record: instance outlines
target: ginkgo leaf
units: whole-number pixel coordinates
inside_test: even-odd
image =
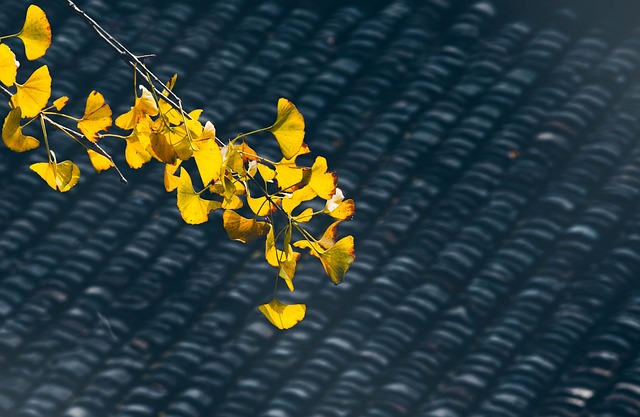
[[[314,211],[312,208],[308,208],[298,215],[293,217],[293,221],[294,220],[299,223],[306,223],[310,221],[313,217],[314,213]]]
[[[185,121],[175,126],[165,128],[165,133],[169,142],[173,148],[175,153],[178,158],[184,161],[190,159],[195,148],[194,144],[195,140],[201,136],[203,132],[203,127],[198,119],[202,111],[200,110],[195,110],[189,113],[190,119],[185,118]]]
[[[291,159],[298,153],[303,143],[305,132],[305,126],[304,119],[293,103],[282,97],[278,101],[277,117],[275,123],[267,129],[275,136],[285,159]]]
[[[260,174],[264,181],[270,181],[274,179],[276,175],[276,171],[272,169],[264,164],[258,162],[257,166],[257,170]]]
[[[344,201],[344,196],[340,188],[336,188],[336,192],[326,203],[323,212],[329,215],[334,218],[341,220],[344,220],[354,215],[355,210],[355,205],[354,201],[350,199]]]
[[[0,81],[5,85],[10,87],[16,82],[17,70],[19,66],[19,62],[16,59],[15,54],[11,50],[6,44],[0,44]]]
[[[268,223],[256,221],[255,219],[248,219],[241,216],[232,210],[225,210],[223,217],[223,225],[230,239],[240,241],[244,243],[250,242],[267,233],[270,227]]]
[[[267,198],[267,196],[262,196],[254,198],[249,195],[247,195],[246,199],[250,209],[252,210],[252,212],[258,216],[266,216],[274,212],[278,208],[271,202],[277,197],[273,196]]]
[[[59,111],[63,109],[66,105],[69,99],[67,96],[63,96],[57,99],[53,102],[53,106]]]
[[[2,129],[2,138],[6,146],[10,149],[17,152],[24,152],[38,147],[40,143],[36,138],[29,136],[25,136],[22,132],[22,127],[20,126],[21,112],[21,108],[18,107],[11,110],[5,119]]]
[[[35,117],[46,105],[51,94],[51,84],[52,80],[47,66],[43,65],[34,72],[24,84],[15,83],[17,91],[11,98],[12,108],[21,107],[22,111],[22,117],[27,118]]]
[[[110,160],[106,157],[88,148],[87,152],[89,156],[91,164],[98,173],[102,171],[107,170],[113,166]]]
[[[200,224],[208,221],[208,215],[210,211],[217,209],[221,207],[221,203],[217,201],[206,200],[200,197],[200,195],[194,191],[191,179],[187,171],[181,167],[180,178],[180,183],[177,190],[177,205],[185,222],[191,224]]]
[[[132,134],[125,138],[126,139],[125,158],[127,162],[131,168],[138,169],[151,160],[152,156],[145,148],[140,141],[135,130]]]
[[[267,235],[265,241],[265,258],[270,265],[279,268],[279,275],[286,283],[290,291],[294,291],[293,280],[300,253],[293,251],[290,244],[291,236],[291,228],[286,229],[283,245],[283,250],[277,249],[273,228],[269,223]]]
[[[91,141],[96,142],[98,139],[98,132],[106,129],[112,125],[112,112],[110,108],[106,103],[102,94],[94,90],[88,95],[84,114],[82,118],[77,124],[81,132]]]
[[[303,304],[297,304],[289,305],[281,303],[276,297],[270,303],[261,305],[257,308],[273,325],[282,330],[291,328],[294,326],[304,318],[306,311],[306,306]]]
[[[115,124],[123,130],[131,130],[137,125],[140,120],[144,119],[146,115],[155,116],[158,114],[158,107],[152,93],[142,85],[140,86],[141,94],[138,98],[137,94],[132,108],[127,112],[121,115],[116,119]]]
[[[25,54],[28,60],[33,60],[38,59],[45,54],[51,43],[52,34],[50,25],[47,19],[45,12],[37,6],[31,4],[27,10],[25,21],[23,27],[18,36],[23,41],[25,48]]]
[[[333,172],[327,172],[327,162],[324,157],[318,156],[315,161],[311,169],[311,176],[308,185],[316,192],[318,196],[328,201],[335,193],[337,182],[337,175]]]
[[[52,189],[62,192],[67,192],[77,184],[80,176],[80,171],[77,165],[68,160],[57,164],[55,157],[51,162],[45,162],[35,163],[30,166],[30,168],[44,179]]]
[[[211,122],[207,121],[200,136],[196,141],[196,145],[197,149],[193,150],[193,156],[203,183],[206,185],[215,183],[220,177],[222,166],[222,154],[218,145],[215,140],[215,128]]]
[[[297,166],[296,161],[298,156],[309,153],[310,151],[307,145],[303,144],[299,151],[292,158],[288,159],[284,158],[274,166],[276,173],[276,179],[281,191],[290,192],[302,187],[305,175],[310,169]]]
[[[309,186],[306,186],[302,188],[297,190],[282,199],[282,207],[285,212],[289,214],[304,201],[308,201],[311,200],[317,196],[316,192]]]
[[[167,192],[170,192],[174,190],[178,187],[180,183],[180,179],[178,176],[174,175],[177,170],[181,165],[181,161],[179,161],[175,164],[165,164],[164,177],[164,185]]]
[[[294,246],[301,248],[308,248],[311,254],[319,258],[323,266],[325,271],[333,283],[337,285],[343,282],[345,274],[355,259],[354,246],[354,240],[352,236],[346,236],[324,251],[317,242],[313,244],[306,240],[295,242]]]

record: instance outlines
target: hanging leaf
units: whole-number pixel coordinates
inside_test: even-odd
[[[2,138],[6,146],[10,149],[16,152],[23,152],[37,148],[40,143],[36,138],[29,136],[25,136],[22,132],[22,127],[20,126],[21,114],[21,108],[18,107],[11,110],[5,119],[2,129]]]
[[[271,181],[275,178],[276,174],[275,170],[274,170],[262,163],[258,163],[257,166],[257,170],[260,174],[264,181],[270,182]]]
[[[62,96],[54,101],[53,104],[53,105],[56,109],[58,111],[62,110],[66,105],[69,99],[67,96]]]
[[[167,192],[170,192],[174,190],[179,187],[180,182],[180,178],[174,174],[180,166],[182,161],[179,161],[175,164],[165,164],[164,177],[164,185]]]
[[[110,160],[104,156],[88,148],[87,152],[89,156],[90,161],[92,165],[97,172],[101,172],[107,170],[113,166]]]
[[[246,196],[247,203],[254,214],[258,216],[267,216],[275,211],[278,208],[271,202],[278,199],[274,196],[271,196],[268,198],[265,196],[254,198],[248,195]],[[271,201],[268,200],[271,199]]]
[[[138,169],[151,160],[152,156],[145,148],[140,141],[136,131],[135,130],[126,138],[125,158],[127,162],[131,168]]]
[[[62,192],[67,192],[77,184],[80,176],[80,171],[76,164],[68,160],[60,163],[57,163],[55,159],[55,155],[51,152],[53,159],[49,162],[45,162],[35,163],[30,166],[31,169],[43,178],[52,189]]]
[[[337,175],[333,172],[327,172],[327,160],[323,157],[320,156],[316,158],[311,169],[311,176],[308,185],[316,192],[318,196],[326,200],[330,199],[335,193],[337,182]]]
[[[291,159],[296,155],[302,146],[305,133],[305,125],[303,116],[299,112],[293,103],[283,97],[278,100],[277,117],[275,123],[267,129],[274,135],[279,145],[285,159]]]
[[[185,222],[191,224],[200,224],[208,221],[208,215],[210,211],[220,208],[221,204],[217,201],[212,201],[201,198],[199,194],[194,191],[191,179],[185,168],[181,168],[180,177],[180,183],[177,192],[177,205]]]
[[[306,311],[306,306],[303,304],[296,304],[290,305],[284,304],[275,298],[270,303],[259,306],[258,309],[273,325],[282,330],[291,328],[294,326],[304,318]]]
[[[13,108],[22,107],[22,118],[34,118],[46,106],[51,94],[51,84],[52,80],[47,66],[45,65],[37,69],[23,85],[15,83],[17,91],[11,98],[11,103]]]
[[[112,125],[112,112],[110,108],[106,103],[102,94],[94,90],[88,95],[84,114],[82,118],[77,124],[80,130],[90,141],[95,142],[98,140],[98,132],[105,130]]]
[[[52,34],[50,25],[47,19],[45,12],[37,6],[31,4],[27,10],[25,21],[23,27],[18,36],[24,43],[26,57],[30,60],[34,60],[40,58],[45,54],[51,43]]]
[[[306,223],[310,221],[313,218],[314,214],[314,210],[311,208],[307,208],[301,213],[297,216],[294,216],[292,219],[298,223]]]
[[[283,279],[287,285],[290,291],[294,291],[293,280],[300,253],[294,252],[290,244],[291,236],[291,228],[287,228],[283,244],[283,250],[277,249],[273,228],[270,224],[265,241],[265,258],[269,264],[279,269],[279,277]]]
[[[319,258],[323,266],[325,271],[333,283],[337,285],[343,282],[345,274],[355,260],[354,245],[354,240],[352,236],[347,236],[336,242],[337,236],[337,226],[341,221],[337,221],[329,226],[319,241],[313,242],[306,240],[297,241],[293,245],[299,248],[308,248],[312,255]]]
[[[16,59],[15,54],[11,50],[6,44],[0,44],[0,82],[9,87],[12,86],[16,82],[17,70],[19,66],[19,62]]]
[[[355,211],[355,205],[353,199],[344,200],[344,196],[340,188],[336,188],[336,192],[326,203],[323,212],[329,215],[334,218],[342,220],[352,217]]]
[[[123,130],[131,130],[137,125],[140,120],[144,119],[146,115],[155,116],[158,114],[158,108],[152,93],[143,86],[140,85],[141,95],[135,97],[134,106],[129,111],[121,115],[116,119],[115,124]]]
[[[225,210],[223,217],[223,225],[228,234],[230,239],[240,241],[244,243],[250,242],[267,233],[270,227],[268,223],[256,221],[255,219],[248,219],[241,216],[232,210]]]
[[[297,166],[296,161],[298,156],[309,153],[310,151],[307,145],[303,144],[299,151],[292,158],[288,159],[284,158],[274,166],[276,173],[276,180],[281,190],[285,192],[290,192],[295,190],[304,186],[303,182],[305,175],[310,169]]]

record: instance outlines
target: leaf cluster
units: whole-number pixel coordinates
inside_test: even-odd
[[[245,133],[223,142],[216,135],[216,129],[210,121],[200,122],[202,110],[184,111],[180,100],[173,92],[177,77],[173,76],[166,84],[156,87],[157,77],[144,66],[141,72],[133,55],[134,85],[133,104],[129,110],[115,118],[115,124],[124,134],[106,133],[114,123],[112,111],[101,93],[93,90],[87,97],[83,116],[77,117],[62,112],[69,99],[61,96],[50,104],[52,79],[46,64],[37,69],[21,84],[17,82],[19,63],[5,40],[16,37],[23,41],[26,59],[32,60],[43,56],[51,43],[51,29],[44,11],[33,4],[28,8],[22,29],[17,34],[0,37],[0,80],[3,92],[9,99],[10,110],[2,127],[2,138],[6,146],[17,152],[24,152],[40,147],[40,139],[23,134],[23,128],[34,122],[39,122],[49,161],[33,163],[30,168],[54,190],[66,193],[79,182],[80,169],[70,160],[59,162],[47,136],[47,127],[60,130],[84,147],[92,165],[98,172],[113,168],[124,178],[112,158],[98,143],[106,138],[125,140],[124,156],[129,166],[137,170],[154,159],[164,165],[164,185],[167,192],[175,192],[178,210],[186,223],[199,224],[208,221],[211,211],[221,210],[224,228],[231,239],[246,243],[264,239],[264,258],[276,271],[276,287],[272,301],[258,308],[279,329],[291,328],[304,317],[306,308],[303,304],[285,305],[277,299],[277,284],[281,278],[290,291],[294,291],[294,276],[301,253],[295,249],[308,249],[310,254],[319,259],[327,275],[334,284],[340,284],[355,258],[353,236],[338,238],[337,225],[354,214],[354,201],[345,198],[337,183],[337,174],[328,170],[326,159],[318,155],[310,168],[297,164],[297,158],[311,152],[304,142],[305,120],[293,103],[283,97],[278,100],[276,120],[271,126]],[[263,158],[249,145],[248,138],[260,132],[269,132],[280,146],[281,158],[276,161]],[[319,239],[312,236],[304,227],[317,215],[327,215],[334,219]],[[323,208],[315,211],[308,202],[317,199],[323,201]],[[137,85],[136,74],[144,74],[146,85]],[[105,38],[104,30],[87,17],[91,25]]]

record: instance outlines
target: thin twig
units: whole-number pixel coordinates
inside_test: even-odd
[[[90,141],[82,134],[76,131],[54,121],[47,116],[43,115],[44,120],[56,128],[64,132],[69,135],[74,137],[97,153],[106,158],[111,162],[111,164],[119,176],[122,183],[126,184],[129,183],[115,163],[111,155],[106,152],[101,146],[94,142]]]
[[[10,100],[13,95],[8,89],[1,85],[0,86],[0,91]]]
[[[88,25],[93,28],[100,37],[119,54],[121,58],[137,72],[145,78],[149,77],[161,87],[157,88],[149,81],[147,81],[151,87],[160,91],[167,90],[169,96],[162,98],[176,110],[182,112],[182,107],[178,104],[182,102],[179,97],[165,86],[159,78],[144,65],[140,58],[147,58],[149,55],[136,56],[104,29],[94,20],[83,11],[71,0],[67,0],[68,4],[74,12],[81,16]],[[193,120],[191,116],[185,113],[186,118]]]

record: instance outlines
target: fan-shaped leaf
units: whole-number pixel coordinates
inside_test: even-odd
[[[17,70],[19,66],[19,62],[16,59],[15,54],[11,50],[6,44],[0,44],[0,82],[7,86],[12,86],[16,82]]]
[[[323,212],[330,215],[332,217],[340,220],[344,220],[354,215],[355,210],[355,206],[354,201],[350,199],[344,201],[344,196],[340,188],[336,188],[335,194],[327,201]]]
[[[22,132],[22,127],[20,126],[21,114],[21,108],[18,107],[11,110],[5,119],[2,129],[2,138],[6,146],[12,150],[18,152],[24,152],[38,147],[40,143],[36,138],[29,136],[25,136]]]
[[[28,60],[33,60],[42,57],[50,46],[52,37],[51,28],[44,11],[35,5],[30,5],[27,10],[25,21],[23,27],[18,36],[23,41],[25,48],[25,54]]]
[[[304,318],[306,311],[306,306],[303,304],[296,304],[290,305],[284,304],[275,298],[270,303],[259,306],[258,309],[273,325],[282,330],[291,328],[294,326]]]
[[[316,192],[318,196],[328,201],[335,193],[337,182],[337,175],[333,172],[327,172],[327,160],[323,157],[319,156],[316,159],[311,169],[311,176],[309,182],[309,186]]]
[[[69,99],[67,96],[62,96],[54,101],[53,104],[53,106],[59,111],[63,109],[66,105]]]
[[[138,169],[146,163],[151,160],[152,156],[145,148],[140,141],[136,131],[134,130],[126,139],[125,158],[127,162],[131,168]]]
[[[95,151],[88,149],[87,152],[89,156],[91,164],[98,173],[102,171],[107,170],[113,166],[113,165],[109,159]]]
[[[51,84],[52,80],[47,66],[45,65],[35,71],[24,84],[16,84],[17,92],[12,96],[11,101],[13,108],[21,107],[22,111],[22,117],[27,118],[35,117],[46,105],[51,95]]]
[[[279,145],[285,159],[291,159],[298,153],[303,143],[305,132],[305,125],[303,116],[299,112],[293,103],[284,98],[280,98],[278,103],[277,117],[275,123],[267,129],[273,133]]]
[[[174,174],[180,166],[181,162],[180,160],[175,164],[165,164],[164,177],[164,185],[167,192],[170,192],[174,190],[179,187],[180,182],[180,178]]]
[[[217,201],[212,201],[201,198],[199,194],[194,191],[191,179],[185,168],[181,168],[180,177],[180,183],[177,192],[177,205],[185,222],[192,224],[200,224],[206,222],[210,211],[220,208],[221,204]]]
[[[141,119],[145,119],[146,115],[154,116],[158,114],[158,107],[155,101],[152,93],[143,86],[140,86],[141,93],[140,97],[136,96],[133,107],[127,112],[121,115],[116,119],[115,124],[122,129],[127,130],[133,129]]]
[[[55,158],[50,162],[33,163],[30,168],[44,179],[50,187],[61,192],[67,192],[77,184],[80,175],[80,171],[76,164],[68,160],[60,163],[56,163]]]
[[[250,242],[267,233],[270,227],[268,223],[256,221],[255,219],[248,219],[241,216],[232,210],[225,210],[223,217],[223,225],[228,234],[230,239],[240,241],[244,243]]]
[[[102,94],[94,90],[89,95],[87,99],[84,115],[77,125],[83,134],[91,141],[96,142],[98,139],[98,132],[106,129],[112,125],[112,112],[110,108],[106,103]]]

